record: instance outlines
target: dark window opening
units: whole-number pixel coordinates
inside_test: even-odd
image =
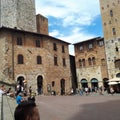
[[[63,66],[66,66],[66,61],[64,57],[63,60]]]
[[[52,81],[52,87],[56,86],[55,85],[55,81]]]
[[[57,51],[57,47],[56,43],[53,43],[53,50]]]
[[[54,58],[54,65],[58,65],[58,61],[56,55]]]
[[[23,45],[22,38],[21,37],[17,37],[17,45]]]
[[[23,57],[24,56],[20,54],[19,56],[18,54],[18,64],[23,64],[24,62]]]
[[[40,40],[36,40],[36,47],[40,47]]]
[[[62,53],[65,53],[65,48],[66,47],[62,46]]]
[[[37,56],[37,64],[42,64],[42,60],[41,56]]]
[[[114,11],[110,10],[110,16],[113,17],[113,12]]]

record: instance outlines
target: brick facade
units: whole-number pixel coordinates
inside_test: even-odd
[[[52,37],[35,33],[28,32],[12,29],[5,28],[1,28],[0,37],[0,41],[1,45],[0,49],[0,58],[2,62],[0,62],[0,80],[9,83],[15,83],[18,81],[19,77],[21,77],[25,80],[27,80],[27,85],[32,87],[35,92],[38,88],[37,87],[37,80],[39,76],[41,76],[43,81],[42,85],[43,91],[44,94],[48,94],[47,87],[47,85],[50,85],[52,90],[56,91],[56,94],[61,94],[61,80],[65,81],[64,91],[66,95],[70,90],[71,81],[70,74],[70,65],[68,47],[68,43]],[[24,60],[23,64],[18,64],[18,55],[23,55]],[[22,41],[22,45],[17,45],[17,38],[21,36]],[[37,64],[37,56],[41,56],[42,60],[42,64]],[[54,66],[54,56],[57,56],[58,64]],[[36,40],[40,40],[40,47],[36,47]],[[53,43],[56,43],[57,49],[57,51],[53,50]],[[63,66],[63,57],[65,60],[65,66]],[[64,52],[62,52],[62,46],[64,46]],[[54,85],[52,85],[52,82],[54,82]]]

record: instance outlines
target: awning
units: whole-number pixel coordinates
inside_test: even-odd
[[[87,83],[87,80],[86,79],[82,79],[81,82],[82,83]]]
[[[92,79],[91,82],[94,83],[98,83],[98,80],[96,79]]]
[[[119,83],[116,82],[109,82],[108,85],[115,85]]]
[[[116,81],[120,82],[120,78],[116,78],[118,77],[110,79],[107,81],[112,82],[116,82]]]

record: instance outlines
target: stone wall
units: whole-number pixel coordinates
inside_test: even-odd
[[[18,29],[29,31],[35,32],[37,31],[36,26],[36,17],[35,4],[35,0],[0,0],[0,5],[1,11],[0,16],[1,20],[0,22],[0,26],[4,26],[12,28],[16,28],[15,27]]]
[[[115,67],[115,60],[119,60],[120,58],[120,11],[119,13],[120,9],[120,1],[118,0],[104,0],[106,1],[100,0],[100,5],[102,20],[103,28],[105,43],[105,47],[107,62],[109,78],[110,79],[117,76],[115,75],[118,73],[120,73],[120,69],[116,68]],[[114,29],[115,34],[113,34],[113,27]],[[116,52],[116,47],[119,50],[117,51]]]

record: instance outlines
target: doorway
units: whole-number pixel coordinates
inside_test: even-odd
[[[61,95],[65,95],[65,80],[63,79],[62,78],[60,82],[61,88]]]
[[[42,76],[38,76],[37,79],[37,86],[38,94],[43,94],[43,77]]]

